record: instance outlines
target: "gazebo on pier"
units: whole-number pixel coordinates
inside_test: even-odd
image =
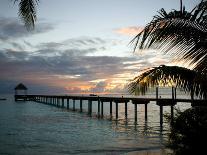
[[[15,101],[21,100],[25,100],[25,96],[27,95],[27,90],[28,90],[26,86],[24,84],[20,83],[14,88],[15,92]]]

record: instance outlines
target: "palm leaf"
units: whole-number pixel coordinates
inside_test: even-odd
[[[182,11],[178,11],[174,10],[168,13],[163,9],[160,10],[158,15],[154,17],[154,19],[148,24],[146,26],[143,31],[138,34],[130,43],[134,43],[134,52],[137,49],[145,49],[152,48],[159,49],[164,52],[173,54],[174,58],[179,61],[180,60],[187,62],[191,65],[197,63],[196,70],[200,70],[206,71],[207,67],[205,62],[207,62],[207,55],[206,57],[207,49],[207,0],[200,2],[192,12],[186,12],[184,6]]]
[[[39,1],[40,0],[14,0],[14,3],[19,2],[19,15],[20,17],[24,23],[27,29],[30,30],[34,29],[35,23],[37,18],[36,13],[36,6],[38,5]]]
[[[175,87],[180,88],[185,91],[188,92],[193,93],[197,96],[201,98],[207,98],[207,75],[202,73],[187,69],[182,67],[172,66],[167,66],[161,65],[163,66],[156,67],[149,69],[140,75],[136,77],[132,80],[131,81],[128,86],[128,89],[131,94],[139,95],[140,94],[145,94],[150,87],[153,87],[161,85],[164,86],[175,85]]]

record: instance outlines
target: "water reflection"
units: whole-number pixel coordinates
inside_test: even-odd
[[[119,109],[120,111],[118,119],[115,118],[114,106],[112,116],[110,116],[109,108],[109,104],[104,104],[104,117],[101,119],[98,115],[97,105],[94,101],[92,117],[89,117],[87,113],[87,102],[83,102],[83,108],[84,112],[82,114],[78,111],[72,111],[72,107],[70,105],[70,109],[64,108],[58,108],[54,106],[31,102],[23,103],[15,103],[12,101],[8,101],[0,104],[0,126],[1,124],[0,133],[0,154],[106,154],[115,153],[119,154],[131,151],[160,148],[165,141],[169,126],[166,122],[164,122],[162,132],[160,132],[159,117],[159,108],[153,103],[148,106],[148,119],[145,121],[144,108],[142,105],[138,106],[138,117],[136,123],[134,119],[134,106],[131,104],[128,105],[128,115],[126,119],[124,104],[120,104]],[[79,106],[78,101],[76,107],[77,109]]]

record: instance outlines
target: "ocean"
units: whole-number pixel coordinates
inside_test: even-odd
[[[160,129],[159,114],[159,108],[155,103],[151,102],[148,106],[148,118],[145,122],[144,113],[144,105],[138,105],[138,119],[136,124],[134,121],[134,105],[130,103],[128,105],[128,115],[127,120],[125,117],[124,104],[119,104],[119,118],[117,122],[115,119],[110,120],[109,114],[109,104],[104,103],[104,118],[102,119],[97,118],[97,103],[93,101],[93,114],[91,118],[87,114],[87,101],[83,101],[83,108],[86,112],[81,113],[77,111],[68,110],[65,108],[58,108],[54,106],[47,105],[30,101],[28,102],[15,102],[12,95],[6,96],[6,101],[0,101],[0,154],[11,155],[54,155],[58,154],[63,155],[69,154],[92,155],[106,155],[111,155],[126,154],[133,151],[151,150],[163,148],[166,142],[169,129],[169,125],[164,118],[163,130]],[[180,103],[175,106],[183,110],[189,108],[191,104]],[[164,113],[170,112],[170,107],[164,107]],[[113,104],[113,115],[115,118],[115,104]],[[70,107],[72,110],[72,101],[70,101]],[[76,101],[76,107],[79,107],[79,103]]]

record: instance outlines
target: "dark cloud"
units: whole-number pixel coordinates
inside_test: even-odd
[[[54,28],[51,24],[45,23],[41,23],[36,25],[36,27],[34,31],[27,31],[23,24],[19,21],[16,19],[12,18],[8,18],[0,17],[0,40],[3,41],[9,40],[12,39],[16,39],[24,37],[27,37],[35,34],[44,33],[49,31],[53,29]]]
[[[134,58],[130,58],[102,56],[89,56],[83,55],[89,51],[85,50],[68,50],[60,51],[57,55],[53,55],[49,56],[43,51],[36,51],[32,53],[25,51],[16,51],[8,49],[6,50],[0,50],[0,70],[1,74],[0,81],[8,80],[21,81],[26,81],[31,82],[35,80],[33,79],[39,80],[52,79],[55,75],[59,75],[59,77],[63,76],[72,75],[70,76],[78,75],[78,79],[81,81],[89,81],[112,76],[113,75],[124,71],[127,69],[123,69],[127,66],[122,62],[134,60]],[[97,90],[101,85],[102,83],[97,84]],[[42,52],[42,55],[37,55]]]

